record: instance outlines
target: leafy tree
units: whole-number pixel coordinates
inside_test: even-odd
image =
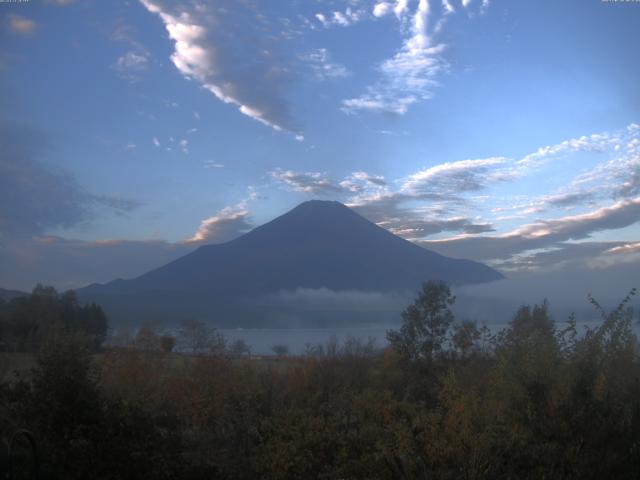
[[[50,470],[53,478],[79,478],[90,473],[91,457],[97,453],[93,450],[89,438],[98,434],[102,420],[102,407],[97,384],[97,371],[92,361],[87,339],[79,334],[67,334],[60,332],[49,337],[38,356],[37,363],[32,375],[32,396],[27,408],[27,417],[32,423],[32,429],[44,443],[43,448],[47,456],[45,460],[49,465],[44,470]]]
[[[460,356],[464,358],[468,357],[478,347],[478,343],[482,336],[482,332],[478,328],[475,322],[467,320],[453,325],[453,332],[451,338],[452,345]]]
[[[80,333],[90,340],[90,348],[95,351],[100,348],[106,337],[108,326],[107,318],[102,309],[95,304],[81,305],[73,291],[68,291],[60,294],[52,287],[48,287],[38,284],[33,290],[31,295],[14,298],[2,308],[0,335],[0,339],[12,349],[22,351],[37,351],[46,340],[49,335],[60,330],[64,330],[71,333]]]
[[[176,343],[176,339],[174,336],[167,334],[160,336],[160,346],[163,352],[168,353],[172,352],[174,348]]]
[[[157,328],[155,324],[151,322],[146,322],[137,330],[134,340],[134,345],[138,350],[147,351],[157,351],[160,347],[160,337],[157,331]]]
[[[451,293],[449,286],[445,283],[440,281],[430,281],[422,284],[422,289],[412,305],[406,308],[402,314],[403,323],[399,331],[393,330],[387,331],[387,339],[392,347],[402,356],[412,361],[424,361],[429,362],[441,353],[446,343],[448,331],[455,317],[449,307],[455,302],[455,297]]]

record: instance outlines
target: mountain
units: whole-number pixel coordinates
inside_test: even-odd
[[[102,285],[95,284],[77,291],[81,299],[99,302],[119,318],[132,320],[144,317],[164,318],[191,315],[213,318],[224,315],[223,324],[233,324],[241,317],[243,326],[261,324],[267,313],[272,314],[275,307],[264,303],[264,299],[281,291],[301,289],[325,289],[331,291],[383,292],[388,293],[415,292],[424,280],[439,279],[455,285],[485,282],[504,278],[500,273],[482,264],[468,260],[448,258],[411,243],[370,222],[339,202],[310,201],[230,242],[204,246],[168,264],[131,280],[118,280]]]
[[[16,297],[28,296],[29,294],[25,292],[14,290],[9,290],[1,288],[0,289],[0,299],[1,299],[7,302]]]

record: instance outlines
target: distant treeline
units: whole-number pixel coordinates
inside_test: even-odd
[[[7,302],[0,298],[0,351],[25,352],[35,352],[53,332],[60,330],[70,333],[80,333],[89,339],[93,350],[98,349],[107,336],[108,321],[101,307],[94,304],[80,305],[74,292],[70,290],[60,294],[52,287],[48,287],[38,284],[29,295],[15,297]]]
[[[309,355],[258,361],[231,357],[222,350],[207,349],[207,355],[175,355],[162,348],[109,348],[96,357],[78,334],[51,335],[39,354],[31,379],[0,386],[1,418],[11,418],[14,425],[32,430],[40,446],[43,469],[51,479],[354,479],[636,479],[640,468],[640,348],[632,329],[636,314],[627,306],[633,292],[614,310],[606,313],[594,299],[590,300],[603,319],[598,327],[579,329],[574,317],[559,325],[552,321],[546,303],[519,308],[508,327],[496,335],[469,322],[457,322],[450,309],[455,299],[445,284],[429,281],[403,313],[401,329],[388,332],[389,346],[381,353],[358,341],[311,350]]]

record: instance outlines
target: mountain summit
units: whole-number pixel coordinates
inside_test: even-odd
[[[415,292],[423,281],[437,279],[456,285],[485,282],[503,278],[500,273],[482,264],[467,260],[448,258],[418,246],[397,236],[367,220],[339,202],[314,200],[302,203],[287,213],[227,243],[203,246],[189,254],[132,280],[117,280],[104,285],[93,285],[79,291],[81,297],[109,304],[125,301],[128,306],[138,302],[140,307],[152,300],[173,298],[184,309],[184,302],[191,303],[201,316],[206,310],[213,313],[232,304],[239,306],[251,303],[251,299],[285,290],[308,289],[326,289],[335,291],[392,292]]]

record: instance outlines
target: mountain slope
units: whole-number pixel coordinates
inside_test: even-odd
[[[132,280],[119,280],[103,285],[93,285],[79,291],[81,298],[90,298],[99,301],[100,297],[117,296],[133,301],[135,296],[145,304],[158,291],[183,303],[189,297],[195,309],[201,311],[196,305],[210,304],[211,309],[227,307],[231,304],[241,305],[246,299],[297,288],[391,292],[415,291],[424,280],[440,279],[454,285],[484,282],[503,278],[500,273],[482,264],[473,261],[448,258],[427,250],[396,236],[372,223],[338,202],[310,201],[232,241],[222,244],[204,246],[181,258]]]
[[[0,289],[0,299],[1,299],[7,302],[16,297],[28,296],[29,294],[25,292],[14,290],[9,290],[1,288]]]

